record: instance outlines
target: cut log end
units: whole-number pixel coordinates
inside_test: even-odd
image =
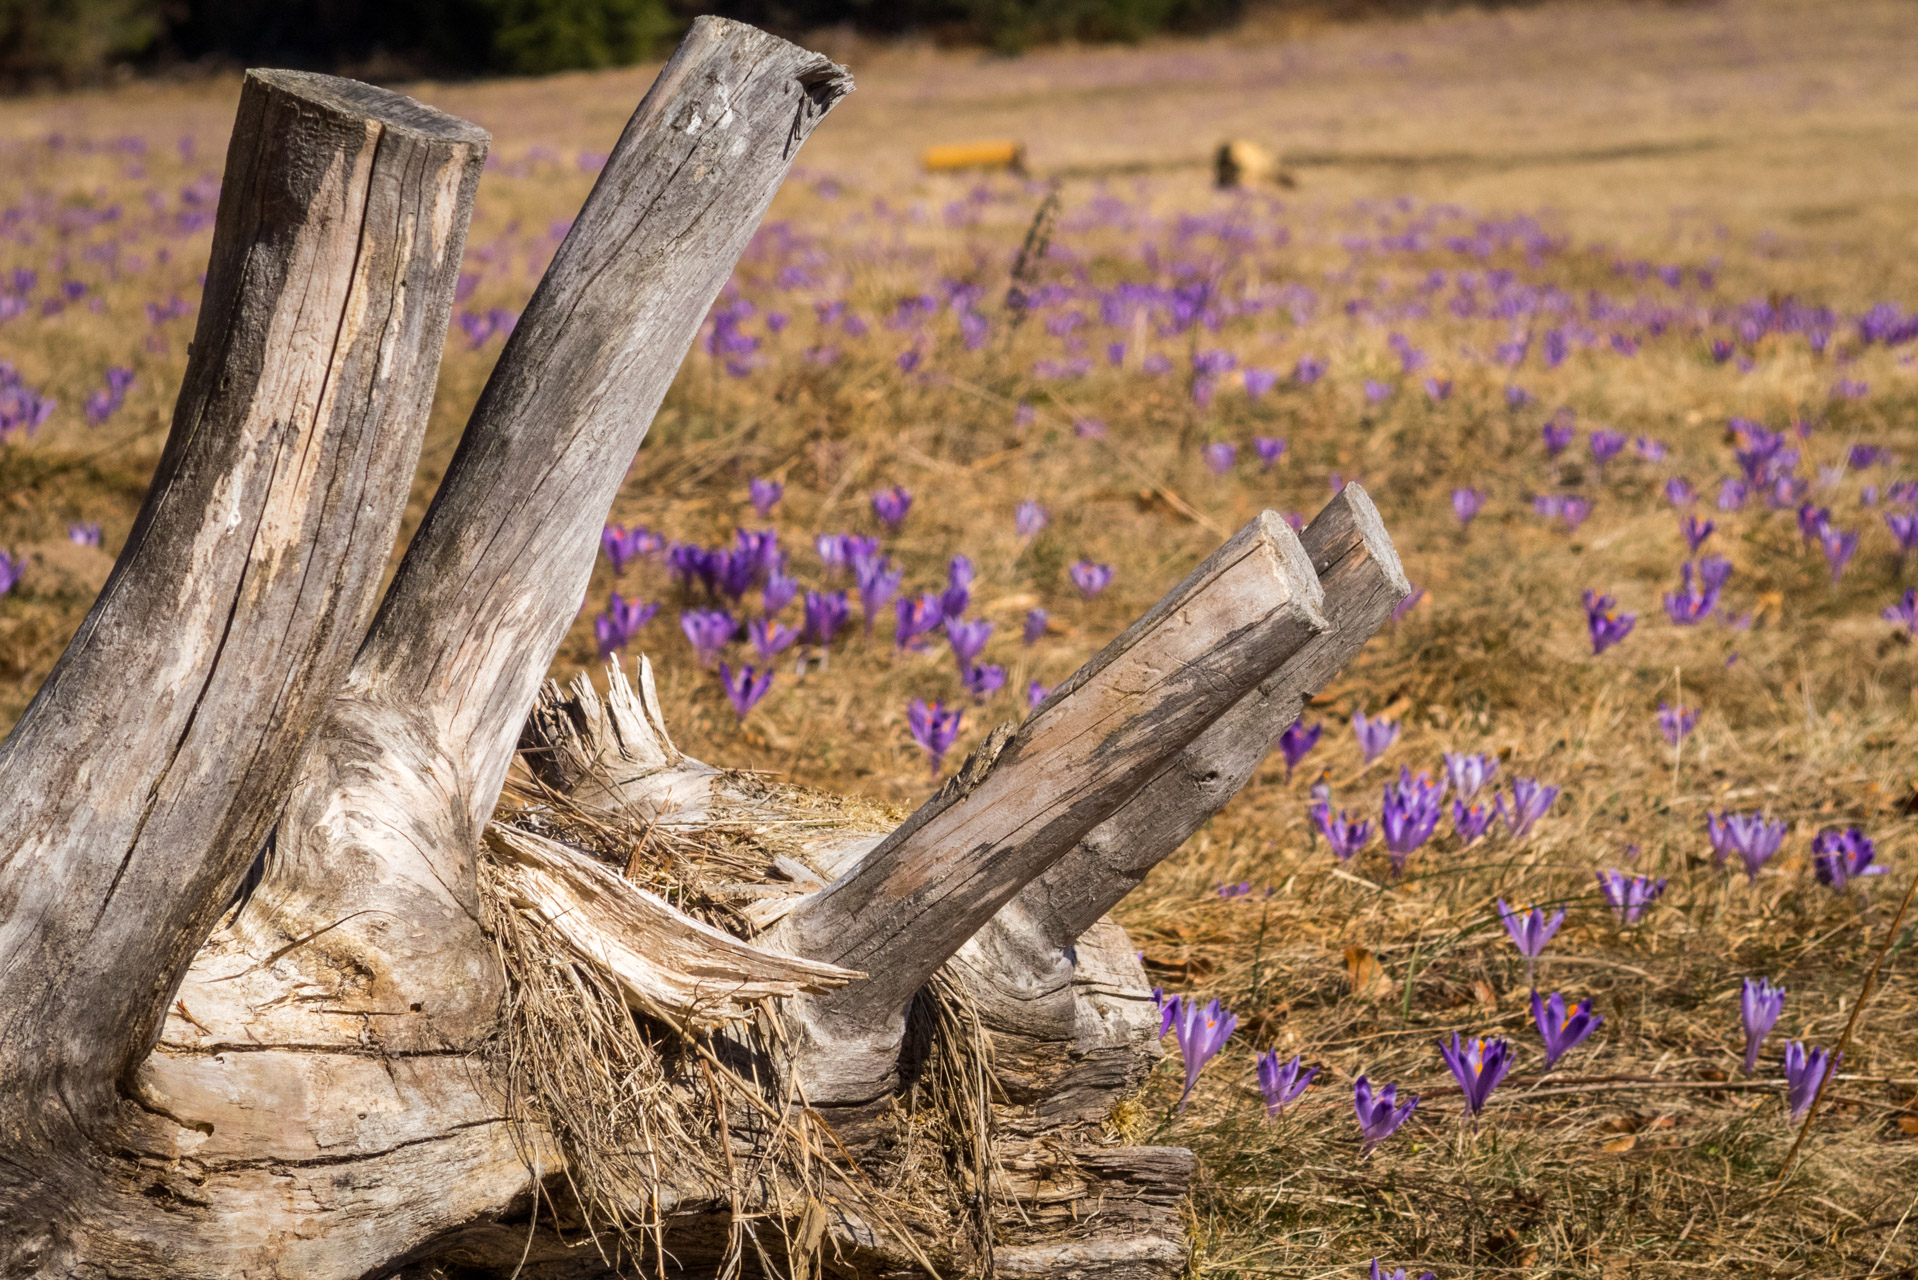
[[[385,128],[422,138],[486,148],[491,144],[491,134],[484,128],[395,92],[350,79],[304,71],[280,69],[250,69],[245,79],[277,94],[298,99],[345,119],[376,122]]]

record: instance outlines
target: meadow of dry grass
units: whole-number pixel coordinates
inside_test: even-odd
[[[1425,596],[1307,712],[1326,737],[1290,780],[1277,759],[1119,912],[1166,991],[1223,1000],[1240,1029],[1178,1115],[1175,1053],[1121,1128],[1199,1150],[1198,1275],[1357,1276],[1370,1256],[1442,1276],[1892,1276],[1918,1265],[1918,1029],[1906,925],[1794,1175],[1773,1185],[1791,1135],[1781,1096],[1783,1042],[1836,1043],[1918,858],[1914,648],[1882,613],[1913,579],[1883,518],[1918,459],[1918,341],[1865,342],[1858,318],[1878,302],[1918,310],[1918,21],[1900,0],[1832,6],[1759,1],[1680,7],[1574,4],[1337,27],[1262,25],[1203,42],[1042,52],[1015,62],[913,48],[840,47],[861,88],[818,133],[720,307],[734,320],[688,359],[612,515],[702,546],[771,524],[806,587],[837,587],[812,550],[815,532],[881,533],[866,496],[896,483],[916,495],[903,529],[882,539],[909,593],[942,588],[951,555],[974,561],[973,612],[997,625],[984,659],[1007,668],[1005,689],[975,706],[943,648],[897,649],[890,614],[799,676],[787,651],[768,697],[741,723],[675,624],[684,600],[658,560],[600,572],[555,673],[593,661],[592,619],[612,588],[665,606],[634,644],[654,657],[676,737],[700,757],[906,804],[928,793],[925,760],[905,728],[912,697],[965,706],[959,750],[1023,710],[1027,681],[1058,681],[1262,506],[1311,516],[1341,477],[1365,483]],[[156,459],[185,355],[234,81],[0,103],[0,315],[0,357],[58,408],[0,442],[0,547],[27,560],[0,606],[0,724],[17,716],[103,582]],[[519,309],[650,72],[411,89],[494,130],[497,144],[469,243],[467,315]],[[1535,776],[1564,790],[1532,835],[1460,846],[1448,820],[1396,879],[1378,843],[1341,865],[1306,816],[1311,784],[1376,819],[1380,786],[1404,767],[1437,771],[1441,751],[1495,753],[1501,782]],[[1492,907],[1499,897],[1568,907],[1538,981],[1596,1004],[1605,1024],[1543,1081],[1521,965]],[[1664,483],[1687,476],[1734,572],[1714,617],[1683,628],[1663,613],[1686,550]],[[416,521],[500,344],[454,328],[411,518]],[[1719,510],[1719,478],[1735,474],[1733,417],[1786,433],[1804,492]],[[1520,1062],[1474,1132],[1434,1046],[1453,1032],[1511,1036]],[[923,177],[912,162],[922,144],[996,134],[1027,139],[1037,178]],[[1763,809],[1791,830],[1752,884],[1710,858],[1705,812]],[[1284,149],[1298,187],[1243,195],[1209,190],[1204,154],[1227,135]],[[1858,825],[1891,871],[1850,896],[1813,882],[1808,846],[1817,831]],[[1361,1072],[1425,1097],[1401,1133],[1360,1161],[1349,1087]],[[1753,1081],[1740,1074],[1739,981],[1749,974],[1788,984],[1786,1010]],[[1055,174],[1061,212],[1022,324],[1004,306],[1010,263]],[[1313,1091],[1277,1123],[1259,1108],[1252,1055],[1271,1047],[1325,1066]],[[1639,925],[1622,928],[1594,893],[1594,869],[1617,866],[1670,881]],[[1838,581],[1793,512],[1807,498],[1861,541]],[[1620,644],[1594,656],[1579,593],[1611,593],[1638,624]],[[1347,720],[1360,707],[1404,726],[1382,759],[1365,766]],[[126,405],[94,427],[81,410],[113,365],[134,370]],[[1660,701],[1700,708],[1699,728],[1677,753],[1658,734]],[[1593,514],[1574,530],[1534,513],[1538,494],[1588,498]],[[1667,448],[1625,451],[1600,470],[1588,443],[1606,427]],[[1112,587],[1085,600],[1067,574],[1081,558],[1114,566]],[[769,522],[747,505],[751,477],[786,485]],[[1579,433],[1551,460],[1540,427],[1563,409]],[[1027,498],[1047,507],[1050,526],[1023,540],[1012,513]],[[1195,396],[1195,362],[1216,351],[1237,365]],[[1461,529],[1450,492],[1484,490],[1485,512]],[[1242,446],[1222,476],[1201,457],[1210,442]],[[1269,471],[1252,452],[1255,435],[1289,442]],[[1053,619],[1037,645],[1018,638],[1032,607]],[[1892,461],[1846,467],[1853,445],[1888,449]],[[69,523],[99,522],[102,547],[70,542]],[[1328,369],[1308,385],[1293,370],[1309,355]],[[1245,369],[1281,375],[1254,398]]]

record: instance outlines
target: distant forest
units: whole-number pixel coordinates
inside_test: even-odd
[[[208,63],[281,65],[382,77],[529,74],[626,64],[661,54],[691,19],[705,12],[738,18],[787,34],[843,25],[874,35],[918,34],[1016,52],[1032,44],[1059,39],[1134,40],[1160,31],[1214,29],[1238,18],[1243,0],[0,0],[0,88],[90,83],[118,74]]]

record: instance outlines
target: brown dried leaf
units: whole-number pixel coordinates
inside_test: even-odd
[[[1621,1154],[1631,1151],[1635,1145],[1636,1139],[1634,1135],[1628,1134],[1610,1139],[1601,1144],[1601,1150],[1608,1154]]]
[[[1352,946],[1345,949],[1344,955],[1351,993],[1356,996],[1362,996],[1383,977],[1382,969],[1375,954],[1367,948]]]

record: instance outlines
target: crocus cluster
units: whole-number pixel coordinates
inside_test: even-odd
[[[1712,848],[1714,865],[1722,865],[1731,854],[1738,854],[1750,881],[1755,883],[1762,868],[1778,851],[1789,827],[1784,821],[1772,822],[1760,811],[1738,813],[1727,811],[1717,814],[1707,811],[1706,818],[1708,838]]]

